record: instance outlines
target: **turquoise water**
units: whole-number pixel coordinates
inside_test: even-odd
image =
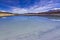
[[[60,33],[59,29],[60,31],[60,19],[54,19],[56,18],[52,19],[50,17],[50,19],[46,17],[32,16],[11,16],[13,17],[1,18],[0,19],[0,40],[51,40],[49,39],[53,40],[58,40],[60,37],[59,38]],[[56,38],[57,39],[55,39],[55,38]]]

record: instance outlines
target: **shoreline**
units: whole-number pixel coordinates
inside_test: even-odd
[[[0,17],[4,17],[15,16],[41,16],[46,17],[44,16],[49,17],[47,16],[55,17],[60,17],[60,11],[49,11],[51,12],[47,12],[35,13],[26,13],[22,14],[14,13],[4,12],[0,12]]]

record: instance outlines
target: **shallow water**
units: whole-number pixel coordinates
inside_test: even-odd
[[[13,17],[1,18],[0,19],[0,40],[57,40],[60,39],[60,35],[59,37],[60,33],[60,19],[55,19],[57,18],[51,19],[50,17],[50,19],[46,17],[32,16],[11,16]],[[57,39],[55,39],[55,38],[56,38]]]

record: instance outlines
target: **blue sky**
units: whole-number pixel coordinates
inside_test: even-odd
[[[59,9],[60,7],[59,3],[60,5],[60,0],[0,0],[0,11],[5,11],[15,13],[22,13],[35,12],[40,12],[47,11],[53,9]]]

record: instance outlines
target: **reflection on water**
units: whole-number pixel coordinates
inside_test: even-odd
[[[41,40],[47,40],[47,37],[48,39],[50,38],[52,40],[51,37],[48,38],[48,34],[50,34],[49,36],[51,35],[52,36],[53,33],[56,33],[52,31],[56,31],[58,33],[60,32],[58,30],[60,30],[58,29],[58,30],[56,29],[58,27],[60,28],[60,21],[52,21],[51,18],[49,19],[49,18],[45,18],[45,17],[38,17],[38,16],[13,16],[14,17],[0,18],[0,40],[40,40],[41,39]],[[56,35],[58,34],[55,34],[55,35],[54,34],[52,38]],[[56,18],[53,18],[57,20]],[[44,37],[46,37],[46,39]],[[45,34],[47,34],[45,35]],[[57,30],[57,31],[56,30]],[[51,33],[51,34],[50,33]],[[60,34],[59,35],[60,35]],[[41,38],[40,37],[41,37]]]

